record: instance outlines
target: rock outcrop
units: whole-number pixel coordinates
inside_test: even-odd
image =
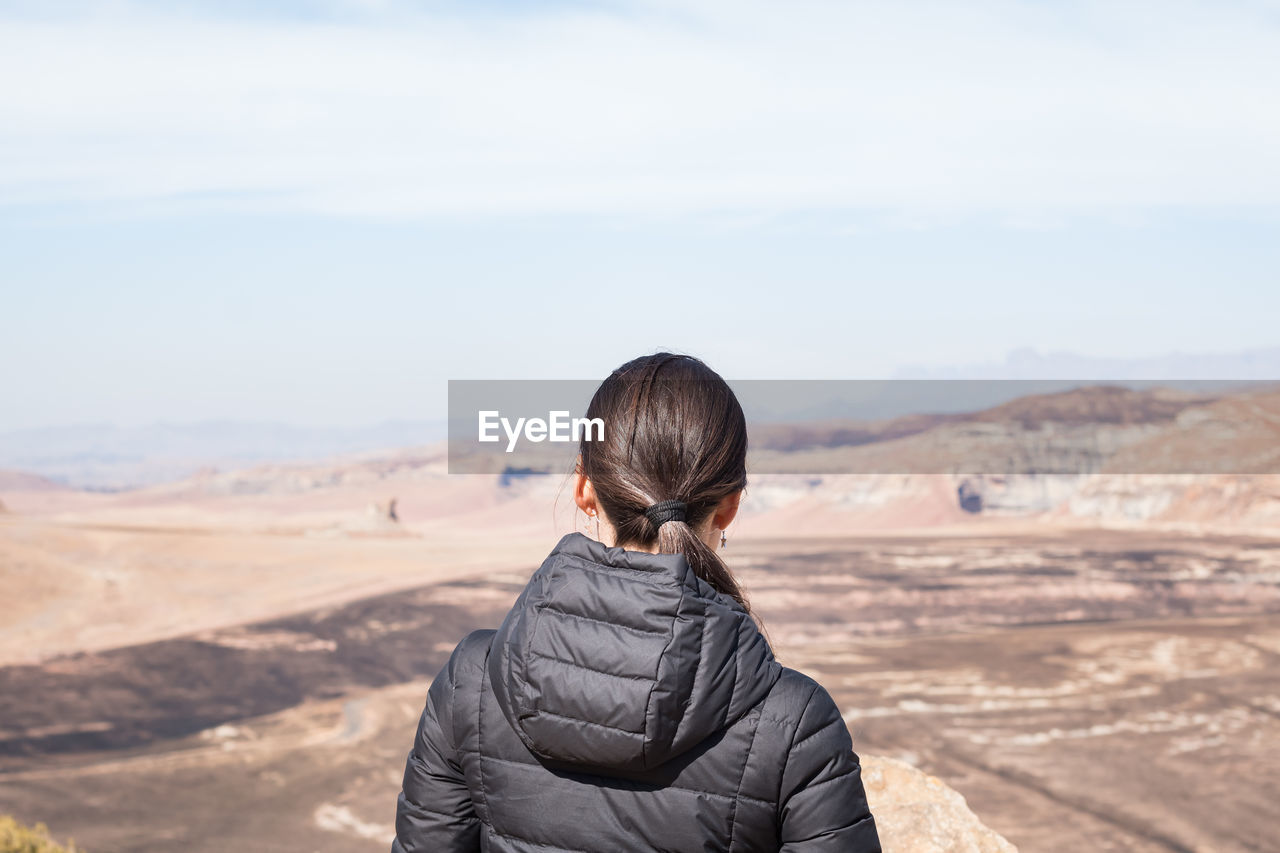
[[[863,778],[870,806],[877,824],[883,849],[887,853],[1017,853],[1017,848],[996,832],[985,826],[969,808],[961,795],[941,781],[901,761],[885,757],[861,756]]]

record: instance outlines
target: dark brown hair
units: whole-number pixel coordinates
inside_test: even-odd
[[[747,435],[744,413],[734,393],[718,374],[697,358],[663,352],[635,359],[616,369],[597,389],[587,410],[587,417],[604,419],[604,440],[580,442],[581,473],[592,483],[601,508],[616,529],[617,544],[650,547],[656,542],[660,553],[683,554],[696,574],[720,592],[748,607],[744,594],[719,556],[698,536],[694,529],[704,523],[723,499],[745,488]],[[687,505],[686,521],[669,521],[656,528],[644,511],[662,501],[681,501]]]

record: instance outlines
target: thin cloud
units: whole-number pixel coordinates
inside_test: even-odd
[[[412,12],[397,4],[327,4],[345,13],[293,18],[169,12],[156,5],[124,6],[57,19],[31,13],[0,20],[0,137],[0,203],[188,207],[397,217],[426,215],[766,213],[821,209],[882,209],[901,216],[997,211],[1034,221],[1059,214],[1170,206],[1274,206],[1280,203],[1280,32],[1275,5],[1239,3],[865,3],[738,1],[551,6],[538,13]]]

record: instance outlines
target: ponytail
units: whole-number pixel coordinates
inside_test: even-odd
[[[749,604],[739,584],[715,551],[707,545],[685,521],[669,521],[658,527],[657,538],[659,553],[670,554],[683,554],[695,574],[721,593],[732,598],[749,611]]]
[[[745,417],[736,396],[722,378],[697,358],[662,352],[630,361],[613,372],[597,389],[586,412],[588,418],[601,418],[606,425],[603,440],[580,442],[581,473],[592,483],[601,508],[613,524],[619,545],[655,546],[660,553],[684,555],[694,573],[718,591],[750,609],[744,593],[722,560],[697,533],[724,499],[745,489],[747,439]]]

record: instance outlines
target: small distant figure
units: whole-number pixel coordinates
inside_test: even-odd
[[[397,498],[391,498],[389,502],[385,503],[379,502],[370,502],[367,506],[367,515],[374,523],[381,524],[388,522],[398,524],[399,520],[397,510]]]

